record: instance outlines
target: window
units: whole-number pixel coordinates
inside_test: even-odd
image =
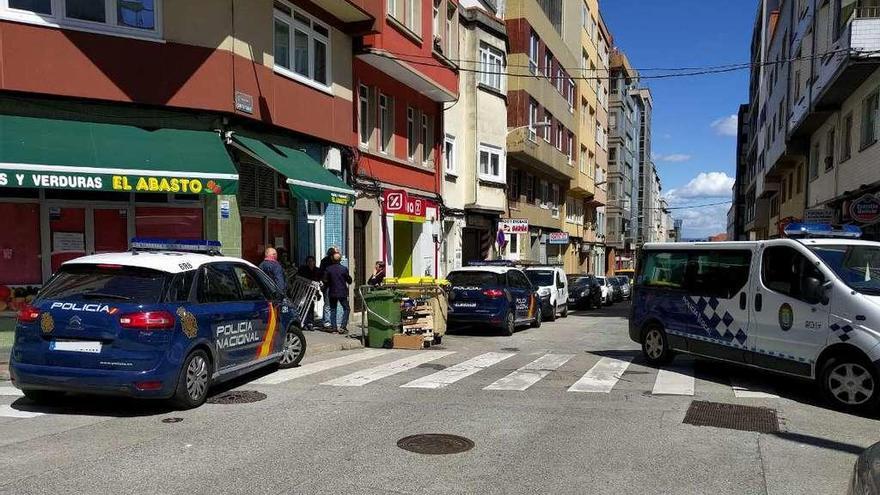
[[[157,37],[161,35],[159,27],[161,0],[0,0],[0,16],[20,21],[44,24],[48,23],[62,27],[101,31],[145,37]]]
[[[455,137],[451,135],[447,134],[444,143],[444,169],[447,174],[456,174],[455,145]]]
[[[686,275],[689,292],[694,295],[707,296],[728,299],[735,297],[745,285],[748,280],[751,261],[751,251],[744,251],[713,250],[713,251],[699,251],[691,252],[689,256],[689,268]]]
[[[454,57],[457,51],[458,35],[456,27],[457,10],[455,6],[452,2],[448,2],[447,5],[446,26],[446,30],[445,34],[446,38],[446,54],[450,57]]]
[[[433,0],[432,17],[432,31],[435,39],[441,37],[440,11],[441,4],[441,0]]]
[[[415,111],[412,107],[407,107],[407,131],[408,152],[407,156],[409,161],[415,161],[418,145],[418,141],[416,132]]]
[[[553,56],[551,52],[547,49],[545,49],[544,64],[544,76],[548,78],[552,76],[553,72],[552,68],[553,62]]]
[[[553,115],[549,112],[545,112],[545,117],[544,121],[550,125],[546,125],[542,127],[543,136],[544,140],[549,143],[551,140],[552,129],[551,128],[553,120]]]
[[[387,153],[391,150],[394,125],[393,110],[393,99],[386,95],[380,93],[379,100],[380,139],[380,152]]]
[[[835,135],[835,130],[833,127],[827,131],[826,138],[826,145],[825,149],[826,155],[824,159],[824,167],[825,171],[832,169],[834,165]]]
[[[608,151],[608,157],[609,163],[615,163],[617,158],[617,150],[616,145],[615,147],[611,147]]]
[[[580,173],[587,174],[587,166],[586,162],[587,150],[585,147],[581,146],[580,153],[578,157],[579,169]]]
[[[233,269],[239,284],[239,288],[242,296],[242,300],[263,300],[267,297],[262,287],[252,273],[243,266],[234,264]]]
[[[502,85],[504,69],[504,55],[500,50],[485,44],[480,44],[480,60],[481,64],[480,83],[495,89],[503,92]]]
[[[508,198],[513,201],[519,201],[520,191],[520,173],[517,169],[512,169],[508,171],[508,188],[507,190],[508,194]]]
[[[843,136],[842,134],[840,157],[840,162],[843,162],[851,158],[852,144],[852,134],[853,116],[851,112],[845,116],[844,121]]]
[[[574,113],[574,108],[576,96],[576,89],[574,81],[569,77],[567,81],[568,83],[568,95],[569,112]]]
[[[368,146],[370,141],[371,128],[369,120],[370,113],[369,110],[369,89],[364,85],[359,85],[358,93],[359,91],[359,112],[358,116],[359,124],[359,138],[361,146]]]
[[[538,68],[538,61],[539,41],[537,35],[532,31],[530,32],[529,47],[529,71],[533,74],[537,74]]]
[[[796,182],[797,184],[796,189],[797,195],[801,193],[803,189],[803,177],[804,165],[800,164],[797,168],[796,175]]]
[[[481,143],[479,147],[479,179],[484,180],[501,183],[505,182],[503,178],[504,174],[502,158],[502,150],[501,148]]]
[[[824,278],[818,268],[799,252],[795,249],[787,246],[772,246],[764,249],[762,257],[762,264],[761,277],[763,285],[768,289],[803,301],[803,282],[809,277],[813,277],[823,282]]]
[[[561,67],[557,69],[556,74],[555,85],[557,90],[560,94],[565,95],[566,83],[566,77]]]
[[[417,36],[421,36],[421,6],[422,2],[419,0],[388,0],[388,14],[402,24]]]
[[[534,203],[536,199],[536,180],[534,176],[530,174],[526,174],[526,198],[528,203]]]
[[[814,179],[818,177],[819,165],[818,166],[820,151],[819,143],[815,143],[811,151],[810,160],[810,180]]]
[[[643,256],[643,267],[636,283],[643,286],[652,287],[675,288],[684,288],[686,271],[689,259],[688,253],[684,251],[661,252],[657,251],[646,251]]]
[[[538,199],[541,206],[545,208],[549,206],[549,183],[545,180],[541,179],[539,183],[539,195]]]
[[[555,146],[559,151],[563,151],[563,142],[564,128],[561,122],[557,122],[556,128],[555,139]]]
[[[528,116],[529,120],[528,126],[529,138],[531,141],[535,141],[537,136],[536,125],[538,118],[538,108],[537,104],[534,99],[530,98],[529,103],[529,112]]]
[[[876,90],[864,100],[862,106],[862,121],[861,144],[861,148],[865,148],[876,142],[877,138],[878,104],[878,93]]]
[[[567,136],[567,142],[566,151],[568,159],[568,164],[571,165],[573,164],[574,150],[574,137],[572,133],[568,131]]]
[[[189,302],[194,278],[195,271],[182,272],[175,275],[169,287],[167,299],[168,302]]]
[[[274,34],[275,66],[276,70],[299,81],[325,89],[329,88],[330,83],[329,70],[330,45],[329,36],[329,28],[309,15],[296,9],[289,11],[281,10],[276,3],[274,18],[275,27]]]
[[[427,165],[433,161],[432,156],[434,146],[432,136],[432,120],[428,114],[422,112],[421,117],[421,129],[420,144],[422,148],[422,162]]]
[[[225,263],[215,263],[207,265],[203,270],[199,290],[198,299],[200,303],[219,303],[240,300],[239,288],[236,279],[236,275],[231,264]]]
[[[609,123],[609,129],[613,130],[616,129],[617,125],[617,117],[616,113],[612,113],[608,115]]]

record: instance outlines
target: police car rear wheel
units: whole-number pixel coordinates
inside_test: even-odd
[[[178,407],[186,409],[197,407],[201,405],[206,400],[208,390],[210,386],[211,369],[211,365],[207,355],[203,350],[196,350],[191,353],[185,361],[175,394],[174,401]]]
[[[651,326],[645,331],[642,342],[643,355],[648,362],[652,364],[662,364],[667,362],[671,359],[672,355],[668,347],[667,342],[666,335],[662,328],[658,326]]]
[[[531,326],[534,328],[538,328],[541,326],[543,318],[542,312],[541,307],[537,308],[535,318]]]
[[[282,357],[279,363],[279,367],[283,369],[290,368],[298,365],[302,359],[305,353],[306,341],[301,331],[295,327],[289,328],[285,337],[284,346],[282,350]]]
[[[503,330],[506,336],[512,336],[515,332],[515,318],[513,313],[508,313],[505,319],[505,325]]]
[[[835,405],[842,409],[856,411],[874,409],[880,401],[880,393],[878,393],[877,375],[872,366],[863,359],[856,356],[848,357],[833,358],[825,365],[822,376],[822,385],[826,395]]]

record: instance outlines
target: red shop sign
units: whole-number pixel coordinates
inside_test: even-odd
[[[850,215],[853,220],[865,224],[870,224],[874,223],[880,219],[880,199],[873,195],[867,194],[855,200],[850,204],[849,209]]]
[[[409,196],[405,190],[385,190],[383,193],[383,209],[384,213],[398,216],[409,217],[414,220],[426,218],[427,208],[435,208],[435,202],[422,198]]]

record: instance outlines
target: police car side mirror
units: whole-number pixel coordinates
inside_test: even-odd
[[[803,288],[802,293],[806,302],[810,304],[828,304],[829,300],[826,291],[826,287],[817,277],[806,277],[803,282]]]

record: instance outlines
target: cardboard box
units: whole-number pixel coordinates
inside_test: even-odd
[[[424,339],[422,335],[413,335],[395,334],[393,337],[393,348],[398,349],[413,349],[415,350],[422,349],[424,345]]]

